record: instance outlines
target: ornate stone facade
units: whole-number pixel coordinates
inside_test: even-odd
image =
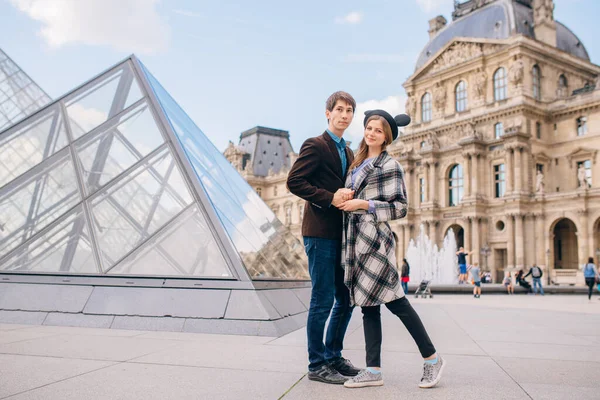
[[[440,245],[449,228],[453,228],[466,248],[474,251],[469,262],[479,262],[499,283],[505,272],[528,267],[535,263],[544,269],[546,282],[583,284],[580,266],[593,256],[598,264],[600,249],[600,125],[600,67],[549,45],[548,33],[555,29],[552,0],[530,1],[547,30],[540,31],[538,40],[517,34],[506,39],[454,38],[404,83],[408,98],[405,108],[414,121],[388,150],[405,169],[410,208],[407,218],[391,223],[400,243],[398,257],[402,258],[410,240],[417,236],[420,226]],[[287,192],[285,185],[287,169],[265,177],[244,176],[278,215],[300,237],[303,202]],[[433,96],[433,118],[427,122],[421,121],[421,100],[427,91]],[[456,11],[462,16],[494,2],[485,0],[458,4]],[[467,88],[467,108],[457,113],[456,87],[463,80]],[[505,81],[494,82],[494,75],[502,67],[505,72]],[[533,72],[534,65],[539,68],[541,78],[536,82]],[[491,250],[487,259],[482,258],[481,251],[485,246]],[[497,100],[498,89],[504,88],[506,95]],[[461,178],[454,181],[452,173]],[[539,90],[537,99],[533,90]]]
[[[469,262],[478,262],[491,272],[498,283],[505,272],[528,267],[535,263],[543,267],[549,280],[556,283],[583,283],[580,267],[591,257],[600,257],[600,166],[598,158],[600,147],[600,87],[594,85],[600,75],[600,67],[552,47],[546,41],[520,36],[501,40],[456,38],[446,45],[439,55],[420,68],[403,85],[418,100],[429,91],[437,107],[436,91],[449,93],[441,114],[434,114],[431,121],[422,122],[420,102],[413,114],[413,122],[391,150],[406,172],[410,209],[407,218],[396,222],[394,227],[401,244],[398,257],[403,256],[410,240],[417,236],[420,225],[440,245],[450,226],[459,234],[460,240],[468,250],[474,250]],[[465,81],[469,90],[466,110],[457,112],[456,88],[459,81]],[[552,1],[534,1],[542,20],[551,27],[555,19],[546,12],[553,9]],[[506,78],[495,83],[494,74],[503,67]],[[485,261],[480,253],[485,245],[492,251]],[[453,180],[452,173],[460,165],[460,180]],[[460,196],[459,204],[453,204],[453,196]],[[534,77],[534,65],[542,73]],[[407,148],[419,149],[412,153],[405,152]],[[500,89],[507,94],[495,96]]]

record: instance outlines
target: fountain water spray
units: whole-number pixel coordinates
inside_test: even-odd
[[[413,283],[417,283],[423,280],[430,280],[434,283],[439,284],[454,284],[458,283],[458,263],[456,254],[457,248],[457,244],[453,230],[449,229],[440,250],[425,233],[421,224],[419,235],[415,241],[411,238],[406,254],[406,258],[410,266],[410,278]]]

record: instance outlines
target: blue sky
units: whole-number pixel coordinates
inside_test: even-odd
[[[404,108],[405,94],[402,84],[412,73],[417,56],[428,40],[428,20],[441,13],[450,21],[454,0],[301,1],[297,2],[266,0],[255,2],[240,1],[165,0],[0,0],[0,47],[55,99],[134,52],[220,150],[231,140],[237,144],[240,132],[258,125],[288,130],[296,152],[306,138],[320,134],[326,126],[323,102],[334,90],[347,90],[364,107],[381,106],[399,111]],[[585,45],[594,63],[600,62],[597,17],[600,13],[600,2],[596,0],[556,0],[555,17],[574,31]],[[357,140],[360,128],[355,125],[347,138]]]

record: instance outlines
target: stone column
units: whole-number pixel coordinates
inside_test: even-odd
[[[435,203],[436,199],[436,176],[435,172],[436,168],[434,162],[430,162],[429,173],[430,174],[429,181],[430,182],[429,187],[430,198],[428,200],[431,204]]]
[[[535,188],[533,184],[533,180],[530,181],[530,177],[535,175],[531,167],[532,165],[531,155],[528,148],[523,148],[524,174],[523,172],[524,180],[523,187],[524,191],[528,194],[534,192]]]
[[[429,172],[431,175],[431,198],[430,200],[433,205],[437,200],[437,191],[436,176],[435,172],[436,168],[436,163],[432,161],[431,166]]]
[[[475,251],[475,249],[471,248],[472,246],[472,240],[471,242],[472,236],[471,222],[470,218],[465,218],[464,221],[465,225],[464,230],[464,247],[466,251]],[[467,262],[470,263],[471,261],[471,256],[467,257]]]
[[[537,232],[536,215],[531,213],[527,219],[531,221],[530,225],[532,230],[532,235],[533,239],[532,243],[533,247],[533,250],[530,257],[532,259],[527,261],[529,261],[533,264],[540,265],[540,262],[538,258],[538,251]]]
[[[577,238],[579,250],[579,265],[583,264],[587,262],[588,257],[593,256],[595,259],[595,254],[590,254],[588,248],[588,244],[589,240],[588,235],[588,219],[587,221],[588,214],[587,210],[578,210],[580,226],[577,233]]]
[[[514,237],[514,224],[512,215],[507,215],[506,229],[507,245],[507,268],[511,269],[515,267],[515,250],[514,246],[515,242]]]
[[[514,190],[518,193],[520,193],[522,189],[522,165],[521,152],[521,148],[515,148],[514,151]]]
[[[466,179],[463,179],[464,185],[465,197],[468,198],[471,196],[471,188],[472,170],[471,166],[472,156],[470,153],[467,153],[463,155],[465,165],[464,172],[465,170]]]
[[[512,193],[513,189],[513,178],[514,174],[513,167],[513,149],[510,148],[506,150],[506,193],[508,194]]]
[[[479,192],[479,187],[478,178],[480,173],[479,168],[479,154],[475,154],[472,158],[472,167],[473,171],[472,178],[472,185],[471,192],[475,198],[477,196]]]
[[[544,218],[543,214],[537,214],[535,219],[536,225],[535,238],[537,251],[537,255],[538,265],[543,265],[547,267],[546,251],[547,249],[545,245],[545,236],[546,234],[544,230]],[[546,268],[545,272],[549,271]]]
[[[476,217],[472,219],[473,250],[472,262],[478,262],[481,268],[483,267],[481,264],[481,257],[480,253],[481,247],[481,243],[480,218]]]
[[[406,171],[407,177],[406,175],[407,182],[405,183],[407,187],[407,193],[409,205],[411,207],[415,207],[418,203],[416,202],[418,198],[418,194],[416,194],[418,191],[418,186],[417,188],[418,183],[415,178],[416,172],[414,168],[407,168]]]
[[[400,258],[399,261],[401,261],[406,256],[405,237],[405,226],[403,225],[399,225],[398,240],[398,247],[400,248],[398,253]]]
[[[515,246],[516,264],[517,268],[522,268],[525,266],[524,253],[524,247],[525,235],[523,223],[523,215],[515,215]]]
[[[429,224],[429,232],[428,234],[433,244],[437,244],[437,233],[436,235],[437,227],[437,223],[434,221],[430,221]]]

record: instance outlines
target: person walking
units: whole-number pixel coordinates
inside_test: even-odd
[[[462,284],[466,282],[468,278],[467,273],[467,256],[471,254],[473,252],[471,251],[465,251],[464,247],[461,246],[457,252],[456,251],[457,258],[458,256],[459,274],[459,284]]]
[[[481,296],[481,271],[479,266],[477,262],[475,262],[472,266],[470,270],[471,275],[473,280],[474,287],[473,292],[475,298],[480,298]]]
[[[381,369],[381,355],[382,331],[380,305],[385,304],[387,308],[401,320],[417,345],[424,360],[423,374],[418,387],[429,388],[437,385],[441,378],[446,362],[436,351],[418,315],[406,298],[398,275],[395,243],[389,221],[406,217],[408,205],[403,171],[399,163],[387,153],[386,148],[398,136],[398,125],[405,126],[411,119],[405,115],[394,117],[382,110],[367,111],[363,123],[365,128],[364,136],[346,179],[346,188],[354,191],[354,199],[345,201],[339,208],[344,211],[344,234],[342,242],[342,261],[345,271],[345,283],[349,290],[351,303],[362,308],[367,368],[344,383],[344,387],[355,388],[383,385],[383,375]]]
[[[538,287],[539,287],[541,295],[544,296],[544,292],[541,280],[543,273],[542,269],[538,266],[534,264],[529,271],[525,276],[525,278],[531,275],[532,276],[533,284],[533,289],[534,295],[537,295]]]
[[[588,298],[590,301],[594,287],[600,279],[600,276],[596,267],[594,263],[593,257],[588,257],[588,263],[584,267],[583,271],[584,273],[585,282],[588,287]]]
[[[401,282],[403,290],[405,294],[408,294],[408,283],[410,280],[410,267],[405,257],[403,261],[401,272]]]
[[[360,370],[352,365],[350,361],[342,357],[343,341],[353,311],[348,290],[344,283],[344,271],[341,265],[342,211],[338,208],[344,201],[353,197],[353,190],[343,188],[347,168],[353,161],[353,153],[346,145],[343,135],[353,119],[356,103],[352,96],[345,92],[339,91],[334,93],[327,99],[325,113],[328,123],[328,128],[322,135],[308,139],[303,143],[298,156],[288,175],[287,186],[290,192],[306,201],[302,228],[302,232],[312,286],[310,303],[307,321],[307,330],[309,366],[308,379],[331,384],[342,384],[351,376],[355,376]],[[330,317],[325,340],[323,343],[325,324]]]

